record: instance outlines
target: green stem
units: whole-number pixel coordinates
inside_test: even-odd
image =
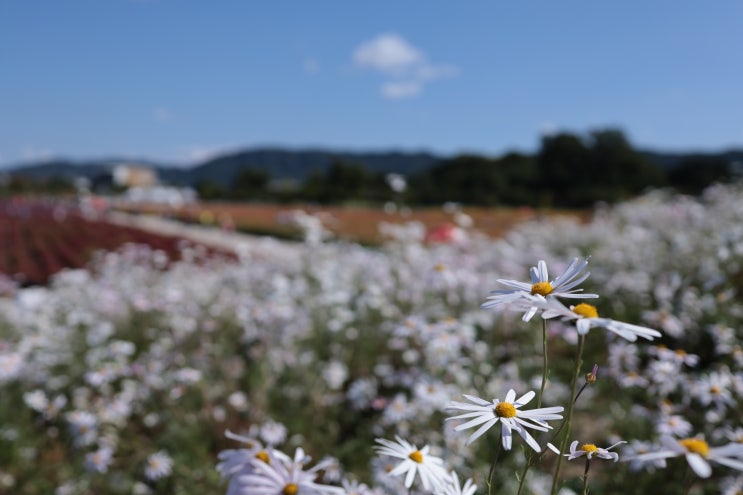
[[[544,391],[546,385],[548,369],[547,338],[547,324],[545,319],[542,319],[542,343],[543,365],[542,377],[540,391],[537,400],[537,408],[541,408]],[[519,480],[519,486],[517,495],[520,495],[524,486],[525,479],[534,459],[534,453],[530,452],[528,456],[526,456],[525,465]]]
[[[540,408],[542,403],[543,395],[547,379],[548,362],[547,347],[547,327],[546,320],[542,318],[542,344],[543,364],[543,368],[541,384],[540,391],[537,402],[537,408]]]
[[[565,428],[565,432],[559,450],[561,454],[564,452],[569,439],[572,416],[574,408],[577,384],[582,362],[582,355],[584,346],[585,336],[579,335],[578,349],[576,363],[572,382],[570,398],[571,398],[568,408],[567,416],[564,422]],[[560,455],[557,460],[551,491],[551,495],[556,493],[563,456]]]
[[[687,495],[691,493],[692,486],[694,483],[693,474],[689,468],[688,462],[685,466],[683,484],[684,488],[683,495]]]
[[[519,485],[517,495],[520,495],[524,486],[526,476],[531,465],[534,455],[530,453],[528,456],[526,456],[524,469],[519,479]]]
[[[488,495],[492,494],[491,493],[492,487],[492,479],[494,474],[495,466],[497,462],[501,449],[502,440],[502,436],[500,434],[498,437],[496,453],[495,454],[492,462],[490,468],[488,476],[487,484],[488,488]]]
[[[586,459],[585,472],[584,470],[583,482],[582,495],[588,495],[588,475],[590,467],[590,463],[591,459],[587,457]]]

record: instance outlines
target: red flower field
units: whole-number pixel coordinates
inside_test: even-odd
[[[167,254],[170,259],[178,259],[184,243],[192,242],[182,238],[160,235],[130,227],[110,223],[94,210],[86,210],[67,203],[20,199],[0,201],[0,272],[22,286],[41,285],[46,284],[51,276],[65,268],[80,268],[86,266],[95,252],[102,250],[115,250],[127,243],[146,244]]]

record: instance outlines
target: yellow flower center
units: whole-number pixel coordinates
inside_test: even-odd
[[[681,349],[677,349],[676,351],[675,349],[675,354],[680,357],[685,357],[687,354],[685,350]]]
[[[295,495],[297,494],[299,489],[297,485],[293,483],[289,483],[283,488],[282,493],[284,495]]]
[[[538,295],[546,296],[550,294],[554,290],[552,286],[549,282],[538,282],[533,284],[531,288],[531,294],[534,295],[540,294]]]
[[[415,452],[410,453],[408,457],[412,460],[417,463],[422,463],[423,461],[423,457],[422,453],[418,450],[414,451]]]
[[[260,451],[255,454],[256,458],[268,464],[269,462],[269,455],[264,451]]]
[[[699,439],[693,438],[679,439],[679,443],[690,452],[699,454],[703,457],[707,457],[709,450],[709,445],[704,441]]]
[[[721,391],[720,387],[714,385],[710,387],[710,393],[714,395],[718,395],[722,392]]]
[[[597,446],[593,444],[583,444],[580,448],[580,450],[587,451],[585,452],[592,453],[597,452],[598,450]]]
[[[586,318],[598,318],[598,313],[596,307],[586,303],[581,303],[572,307],[572,311],[577,314]]]
[[[504,418],[510,418],[516,416],[516,410],[514,406],[510,403],[506,402],[501,402],[496,405],[494,410],[495,414],[499,417]]]
[[[442,263],[438,263],[434,266],[434,270],[438,272],[442,272],[446,269],[445,265],[441,264]]]

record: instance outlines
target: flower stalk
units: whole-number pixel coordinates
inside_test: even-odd
[[[585,335],[579,335],[577,356],[571,388],[571,398],[576,396],[577,383],[582,363],[582,355],[584,347]],[[564,421],[565,429],[564,436],[560,445],[560,453],[565,451],[570,434],[570,430],[572,415],[574,410],[575,400],[570,400],[566,417]],[[553,495],[557,492],[557,488],[562,460],[562,454],[557,460],[551,489],[550,493]]]

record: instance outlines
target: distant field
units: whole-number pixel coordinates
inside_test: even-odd
[[[164,253],[172,260],[179,259],[182,246],[194,244],[188,239],[149,232],[135,228],[111,223],[101,216],[84,212],[68,204],[51,204],[32,201],[0,202],[0,273],[23,286],[46,284],[50,276],[66,268],[81,268],[86,267],[96,252],[117,250],[127,244],[145,244]],[[219,251],[206,249],[206,253]]]
[[[383,222],[399,224],[414,221],[421,222],[429,231],[455,222],[456,213],[439,208],[412,208],[394,212],[387,212],[381,208],[348,206],[286,205],[255,203],[217,202],[203,202],[176,209],[160,205],[121,205],[120,209],[131,212],[154,213],[169,215],[184,221],[206,224],[212,224],[251,233],[291,237],[298,236],[298,229],[290,220],[292,213],[300,210],[317,216],[323,220],[323,226],[338,238],[368,244],[378,244],[383,240],[378,227]],[[472,219],[472,228],[492,237],[499,237],[521,222],[542,217],[572,216],[587,221],[590,217],[590,211],[537,210],[530,208],[496,208],[468,207],[460,210]]]

